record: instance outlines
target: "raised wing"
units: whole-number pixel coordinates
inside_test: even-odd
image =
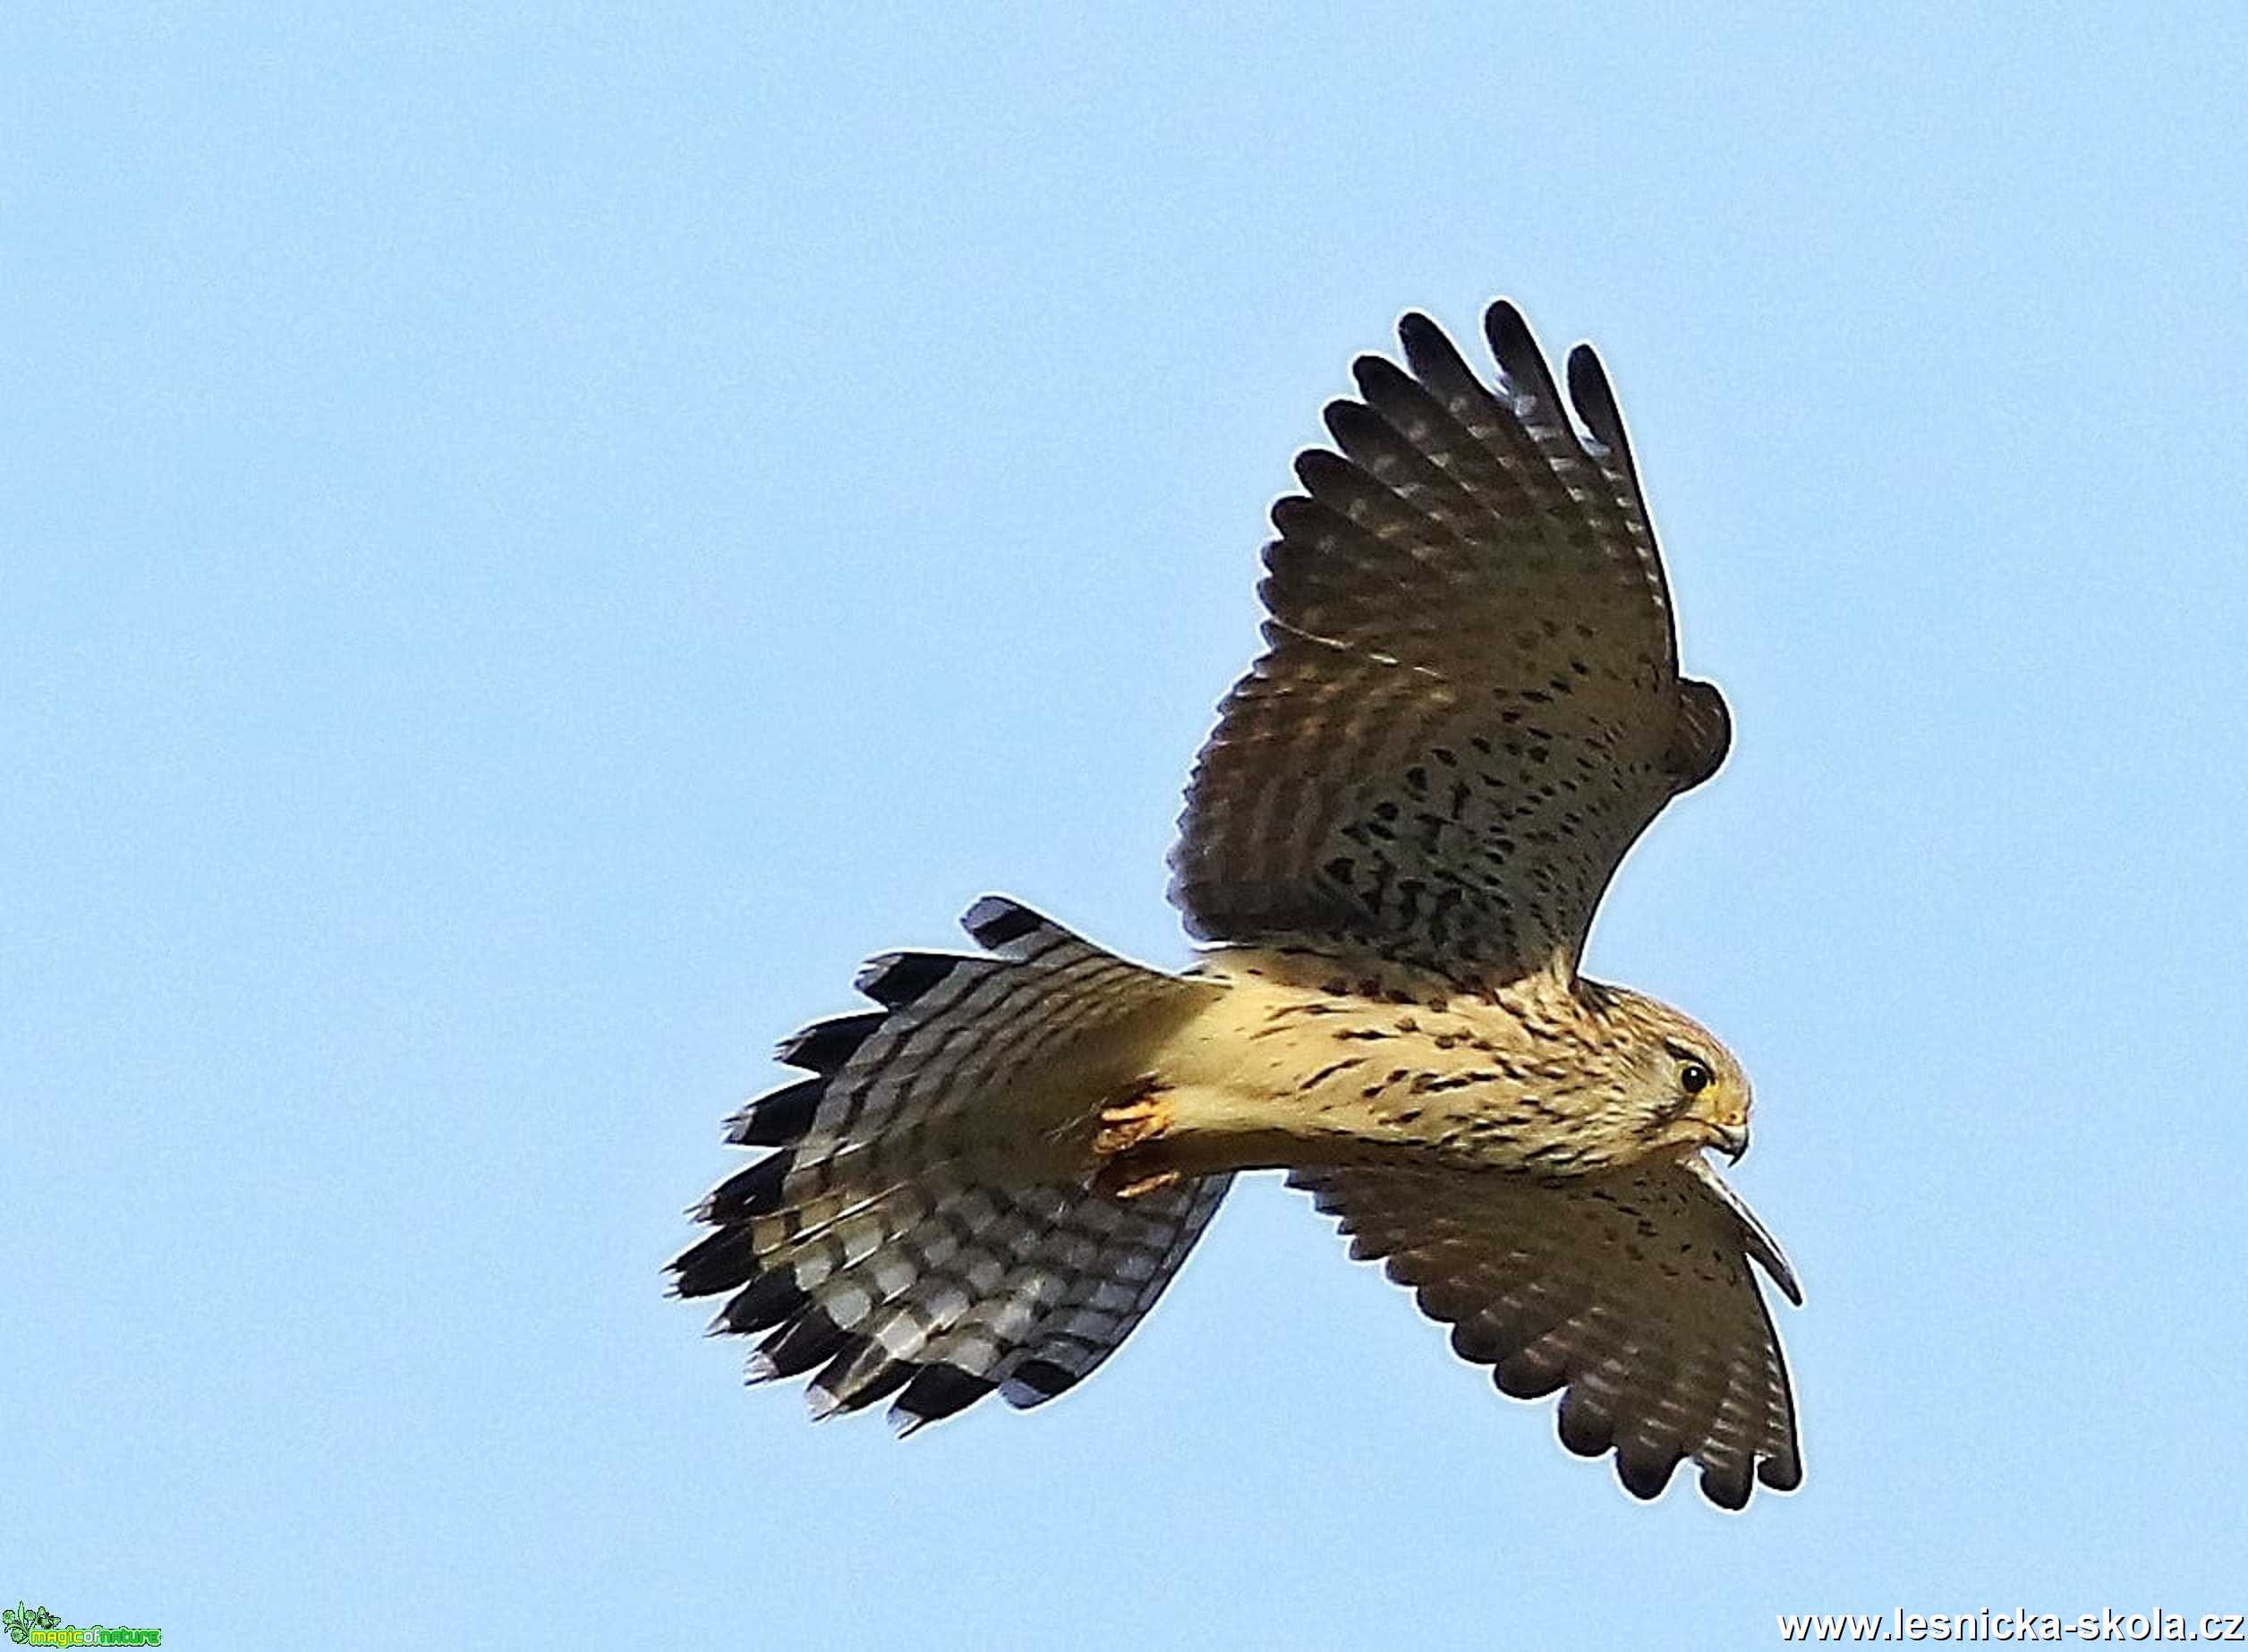
[[[1715,687],[1680,678],[1668,592],[1614,399],[1588,345],[1571,353],[1568,376],[1577,430],[1519,312],[1502,301],[1486,317],[1500,372],[1495,388],[1481,384],[1432,320],[1410,313],[1399,325],[1409,371],[1372,355],[1355,365],[1362,400],[1333,403],[1325,416],[1340,452],[1311,449],[1297,461],[1304,494],[1282,498],[1271,514],[1281,536],[1265,551],[1266,652],[1229,694],[1190,780],[1171,890],[1193,935],[1209,941],[1343,938],[1438,967],[1460,962],[1508,975],[1550,967],[1571,974],[1600,896],[1627,848],[1670,796],[1714,773],[1729,743],[1729,717]]]
[[[1784,1258],[1740,1202],[1697,1157],[1598,1180],[1540,1181],[1505,1175],[1377,1169],[1298,1171],[1290,1179],[1339,1220],[1355,1258],[1384,1258],[1390,1278],[1413,1289],[1425,1313],[1452,1326],[1452,1343],[1462,1358],[1490,1366],[1501,1390],[1526,1400],[1566,1389],[1559,1409],[1559,1435],[1571,1451],[1594,1457],[1613,1448],[1622,1484],[1642,1499],[1658,1494],[1683,1458],[1700,1464],[1700,1488],[1712,1502],[1734,1510],[1747,1503],[1753,1481],[1791,1491],[1802,1478],[1793,1403],[1777,1338],[1748,1261],[1755,1255],[1794,1301],[1801,1299]]]

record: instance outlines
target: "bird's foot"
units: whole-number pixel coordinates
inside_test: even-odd
[[[1171,1108],[1157,1091],[1147,1089],[1135,1093],[1133,1098],[1101,1110],[1091,1148],[1099,1162],[1092,1181],[1094,1190],[1120,1200],[1137,1197],[1171,1185],[1180,1179],[1178,1171],[1156,1169],[1148,1164],[1145,1151],[1160,1138],[1171,1126]]]

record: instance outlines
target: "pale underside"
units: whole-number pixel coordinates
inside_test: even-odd
[[[1757,1481],[1785,1488],[1801,1473],[1786,1377],[1750,1258],[1797,1295],[1776,1246],[1697,1155],[1585,1157],[1567,1092],[1571,1074],[1605,1074],[1596,990],[1576,970],[1598,899],[1629,846],[1671,797],[1716,771],[1730,735],[1717,690],[1680,677],[1666,585],[1612,396],[1588,349],[1568,363],[1577,428],[1518,315],[1503,304],[1488,319],[1501,375],[1486,388],[1424,318],[1401,326],[1409,369],[1361,361],[1363,399],[1328,410],[1338,448],[1299,462],[1306,491],[1274,508],[1266,653],[1230,695],[1190,783],[1172,893],[1207,953],[1185,978],[1128,962],[1007,898],[980,900],[964,920],[978,954],[886,954],[858,982],[878,1008],[815,1024],[783,1044],[779,1059],[806,1075],[743,1108],[729,1139],[767,1154],[717,1187],[697,1213],[712,1230],[673,1264],[680,1295],[724,1298],[715,1330],[760,1336],[753,1377],[808,1375],[818,1409],[856,1409],[885,1399],[909,1429],[998,1393],[1018,1407],[1044,1403],[1098,1368],[1153,1306],[1241,1168],[1283,1167],[1511,1393],[1563,1390],[1563,1437],[1578,1451],[1614,1450],[1624,1485],[1647,1496],[1691,1459],[1711,1499],[1737,1508]],[[1137,1185],[1110,1177],[1137,1156],[1155,1171]]]

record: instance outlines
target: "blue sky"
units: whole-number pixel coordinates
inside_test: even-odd
[[[2245,1608],[2242,781],[2248,757],[2243,13],[2056,8],[2018,29],[1920,6],[1690,20],[1676,9],[960,11],[765,22],[732,11],[173,6],[13,10],[0,26],[0,259],[10,314],[0,436],[0,1158],[6,1182],[0,1595],[201,1645],[450,1632],[743,1645],[1760,1644],[1780,1610]],[[1464,333],[1503,292],[1555,349],[1593,336],[1621,392],[1679,596],[1686,662],[1733,701],[1734,756],[1634,851],[1596,930],[1588,967],[1678,1002],[1724,1035],[1758,1082],[1758,1145],[1737,1180],[1793,1254],[1809,1300],[1781,1316],[1806,1430],[1807,1485],[1727,1518],[1678,1485],[1646,1507],[1562,1448],[1270,1178],[1239,1193],[1157,1314],[1095,1381],[1027,1417],[983,1408],[901,1446],[870,1418],[812,1426],[660,1288],[690,1204],[731,1162],[717,1125],[872,951],[954,941],[958,910],[1004,889],[1141,958],[1185,960],[1162,872],[1187,762],[1254,643],[1256,548],[1324,403],[1411,306]]]

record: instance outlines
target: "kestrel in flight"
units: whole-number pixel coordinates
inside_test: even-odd
[[[771,1150],[715,1189],[696,1213],[714,1230],[672,1265],[679,1295],[725,1297],[714,1330],[760,1334],[751,1380],[807,1374],[817,1414],[890,1398],[901,1430],[952,1414],[992,1391],[1025,1408],[1080,1382],[1120,1344],[1163,1290],[1239,1171],[1281,1168],[1451,1332],[1453,1348],[1525,1399],[1561,1391],[1560,1436],[1577,1453],[1614,1452],[1622,1485],[1651,1498],[1689,1457],[1709,1499],[1730,1509],[1801,1478],[1793,1400],[1753,1262],[1800,1304],[1794,1276],[1768,1234],[1702,1156],[1745,1149],[1750,1091],[1740,1065],[1706,1028],[1659,1001],[1577,973],[1597,901],[1628,847],[1672,796],[1709,778],[1728,749],[1731,720],[1715,686],[1681,676],[1669,592],[1614,394],[1588,345],[1568,356],[1566,404],[1519,311],[1501,302],[1485,318],[1498,374],[1486,384],[1425,316],[1400,323],[1405,366],[1368,355],[1355,364],[1358,396],[1325,410],[1334,447],[1303,453],[1265,554],[1266,651],[1226,698],[1189,782],[1171,894],[1203,949],[1184,975],[1130,963],[1005,898],[978,900],[963,919],[979,954],[891,953],[870,961],[856,984],[879,1008],[814,1025],[780,1045],[779,1060],[810,1075],[750,1103],[731,1122],[729,1141]]]

